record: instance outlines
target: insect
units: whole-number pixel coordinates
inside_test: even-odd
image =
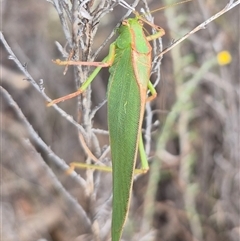
[[[131,195],[134,173],[146,173],[149,170],[147,158],[144,149],[141,130],[146,102],[154,99],[157,94],[155,89],[150,81],[151,65],[152,58],[151,53],[152,49],[149,42],[166,34],[163,29],[146,21],[136,12],[136,17],[124,20],[118,30],[119,35],[116,41],[110,45],[109,54],[104,58],[102,62],[85,62],[65,61],[55,60],[58,65],[93,65],[97,67],[89,77],[76,92],[54,100],[48,103],[49,106],[74,97],[82,93],[91,83],[102,67],[109,67],[110,76],[108,86],[107,96],[108,102],[108,122],[112,160],[113,194],[112,228],[111,233],[113,241],[119,241],[121,237],[123,229],[128,213]],[[154,35],[146,36],[143,30],[143,21],[152,26],[156,31]],[[135,170],[138,149],[139,149],[142,168]],[[151,96],[146,96],[149,89]]]

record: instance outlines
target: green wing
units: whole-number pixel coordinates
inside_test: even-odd
[[[111,73],[108,87],[108,120],[110,139],[113,173],[113,204],[112,237],[113,241],[118,241],[121,236],[123,226],[125,222],[129,206],[129,202],[131,193],[133,177],[133,173],[135,166],[138,144],[138,135],[140,122],[141,102],[139,87],[135,78],[134,72],[131,59],[131,51],[130,47],[121,50],[117,49],[114,63],[110,70]]]

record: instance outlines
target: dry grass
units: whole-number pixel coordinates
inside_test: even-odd
[[[238,241],[240,233],[240,207],[239,124],[240,120],[239,109],[239,6],[208,25],[206,29],[195,34],[166,54],[163,59],[154,65],[153,82],[158,81],[158,96],[156,101],[147,106],[143,136],[151,138],[145,140],[152,169],[149,174],[137,178],[134,184],[131,210],[122,240],[196,241]],[[67,164],[78,161],[82,162],[91,161],[85,147],[80,144],[83,135],[88,146],[96,157],[102,156],[102,161],[108,165],[111,156],[107,150],[108,142],[107,127],[106,118],[107,114],[105,104],[94,115],[92,111],[105,100],[108,75],[107,70],[102,70],[92,85],[91,91],[78,98],[61,103],[60,107],[81,124],[79,129],[53,108],[47,108],[46,103],[41,94],[25,79],[1,44],[1,85],[7,92],[1,88],[1,174],[2,240],[14,240],[29,241],[42,239],[55,241],[76,240],[108,240],[111,223],[111,175],[106,173],[78,170],[78,174],[66,175]],[[64,56],[74,48],[76,58],[89,61],[96,57],[100,61],[107,53],[107,48],[112,38],[100,52],[97,51],[127,11],[124,7],[112,5],[114,11],[109,11],[110,7],[107,2],[92,14],[93,18],[89,21],[74,14],[74,28],[69,19],[72,13],[63,5],[65,15],[61,17],[62,25],[66,20],[63,31],[57,12],[49,1],[10,0],[2,2],[2,32],[17,57],[46,94],[54,98],[73,92],[82,80],[89,76],[90,68],[69,68],[66,76],[62,76],[63,68],[53,64],[50,60]],[[210,1],[196,0],[191,3],[170,8],[154,14],[154,22],[164,28],[167,34],[162,38],[164,48],[168,46],[173,39],[177,39],[219,11],[226,5],[227,1]],[[229,65],[221,66],[215,61],[216,55],[223,50],[227,50],[231,53],[232,61]],[[159,7],[159,1],[148,1],[150,10]],[[58,41],[63,47],[61,54],[58,49],[53,41]],[[155,52],[161,50],[161,42],[157,42]],[[148,11],[142,0],[137,7],[138,11],[142,5]],[[79,32],[83,34],[78,43]],[[165,5],[171,4],[165,0]]]

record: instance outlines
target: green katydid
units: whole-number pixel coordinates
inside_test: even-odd
[[[124,224],[125,223],[129,207],[132,188],[134,171],[137,157],[137,150],[139,147],[142,166],[142,169],[137,172],[144,173],[149,169],[146,155],[144,150],[141,132],[146,100],[153,100],[156,96],[156,92],[150,81],[151,61],[151,48],[149,41],[163,36],[165,31],[161,28],[152,24],[150,25],[158,31],[154,34],[146,37],[143,31],[143,26],[142,21],[146,22],[140,15],[136,14],[137,17],[124,20],[118,30],[119,36],[115,42],[111,44],[109,54],[102,62],[88,63],[84,62],[64,61],[55,61],[60,65],[93,65],[98,66],[84,83],[78,91],[50,102],[48,106],[52,105],[81,94],[88,86],[99,72],[101,68],[111,66],[109,70],[110,76],[108,87],[108,121],[112,159],[113,181],[113,202],[112,225],[112,241],[120,240]],[[149,89],[151,96],[147,98],[147,92]]]
[[[126,220],[129,208],[134,173],[145,173],[149,170],[147,158],[144,149],[141,131],[146,101],[149,101],[155,98],[157,94],[150,80],[151,64],[152,59],[151,54],[152,49],[149,42],[166,34],[163,29],[146,21],[137,13],[135,13],[136,17],[124,20],[118,30],[119,36],[115,42],[110,45],[108,56],[104,58],[102,62],[87,62],[65,61],[56,60],[55,62],[60,65],[89,65],[97,67],[89,77],[76,92],[52,101],[47,105],[49,106],[74,97],[82,93],[91,83],[102,67],[109,67],[110,76],[109,80],[107,97],[108,101],[108,122],[110,141],[112,159],[113,191],[112,233],[112,241],[119,241],[121,237],[124,224]],[[143,30],[143,22],[147,23],[156,29],[156,33],[146,37]],[[135,170],[138,148],[140,153],[142,168]],[[72,163],[74,167],[81,166],[76,163]],[[149,89],[151,96],[146,96]]]

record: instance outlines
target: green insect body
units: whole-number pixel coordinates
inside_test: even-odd
[[[102,62],[93,62],[55,61],[58,65],[93,65],[97,67],[89,77],[82,85],[80,89],[73,93],[52,101],[47,105],[49,106],[76,96],[82,93],[91,83],[102,67],[109,67],[110,76],[107,95],[108,101],[108,122],[112,160],[113,194],[112,229],[111,231],[112,241],[119,241],[121,237],[123,229],[128,213],[132,189],[134,173],[145,173],[148,169],[148,164],[143,144],[141,131],[146,101],[151,100],[156,97],[156,92],[150,81],[151,63],[151,48],[149,41],[160,37],[164,34],[164,30],[152,24],[148,23],[157,30],[156,34],[152,35],[146,37],[143,31],[143,25],[142,21],[146,22],[136,13],[136,17],[124,20],[118,30],[119,36],[115,42],[110,45],[109,53]],[[77,163],[72,163],[72,167],[101,169],[95,166]],[[138,150],[139,148],[142,169],[135,169]],[[151,96],[147,97],[147,90],[150,90]],[[100,170],[109,170],[109,168],[102,169]]]
[[[112,240],[116,241],[120,239],[124,223],[126,219],[130,201],[135,165],[137,157],[139,138],[141,132],[143,117],[147,94],[147,88],[150,76],[151,66],[151,47],[145,37],[141,25],[136,18],[126,20],[119,30],[120,35],[115,43],[115,58],[113,64],[110,69],[110,78],[108,88],[108,123],[109,129],[112,160],[113,176],[113,204],[112,235]]]

